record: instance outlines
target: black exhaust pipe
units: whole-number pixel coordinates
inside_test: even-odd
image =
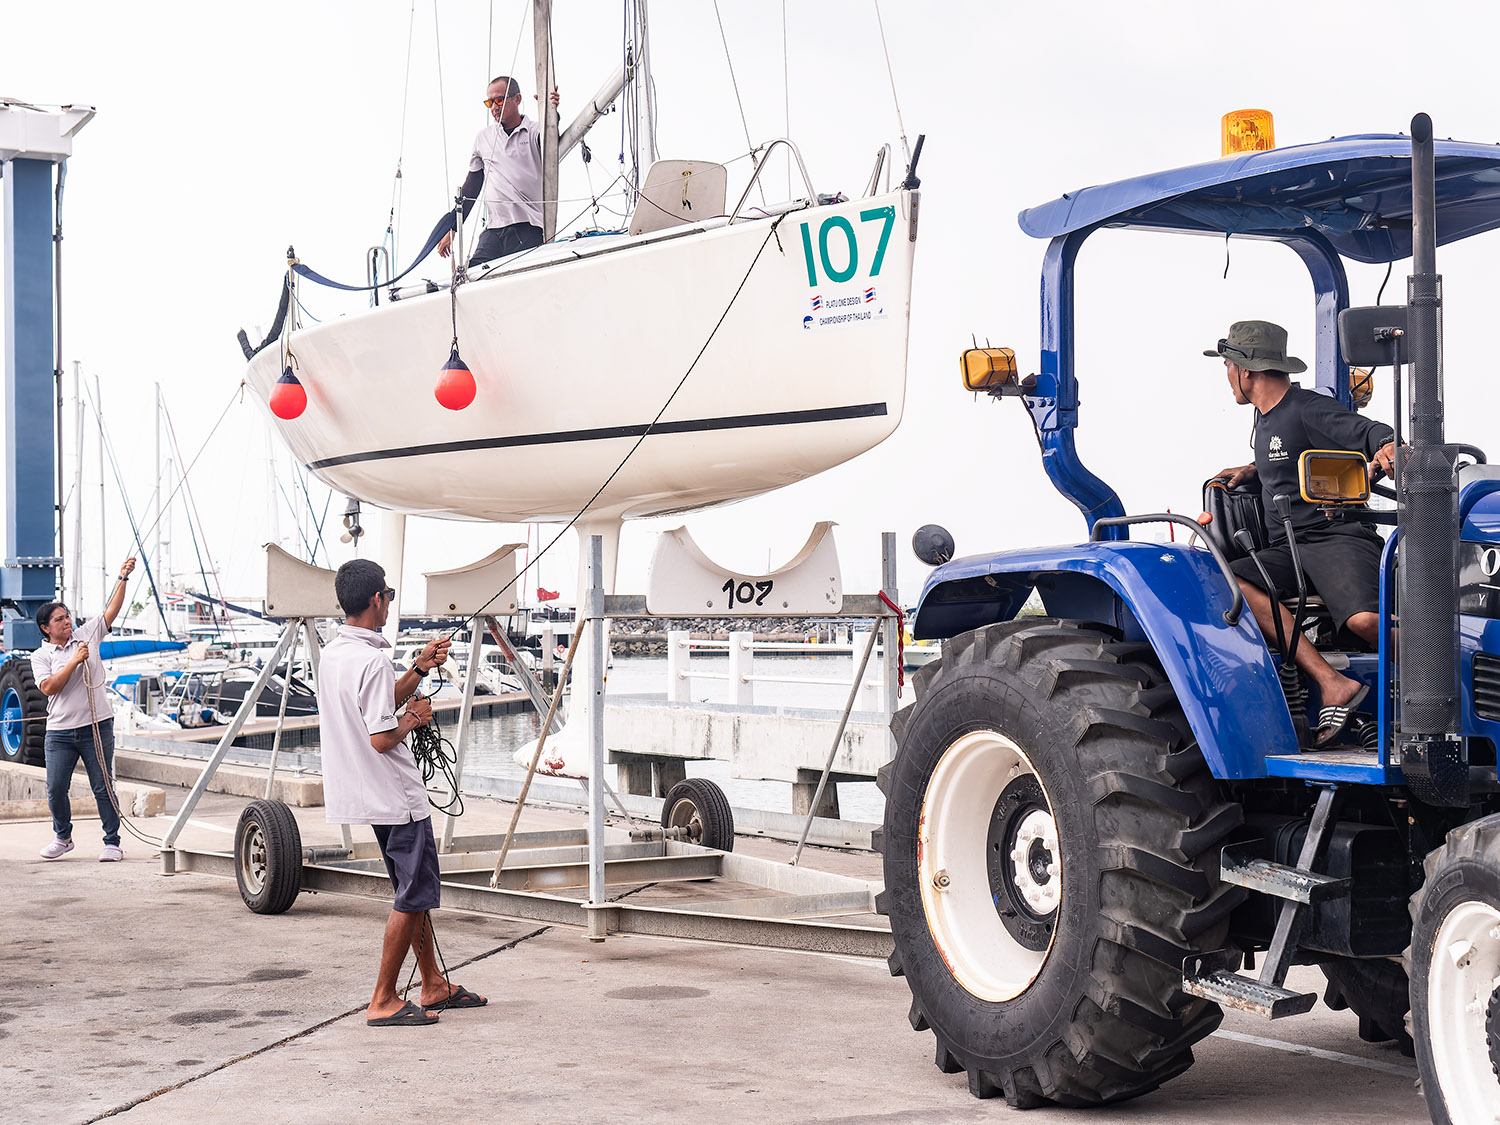
[[[1400,469],[1401,527],[1398,642],[1400,695],[1399,746],[1402,767],[1413,795],[1430,805],[1461,806],[1468,805],[1468,770],[1465,743],[1458,736],[1457,544],[1459,535],[1454,447],[1445,444],[1442,359],[1441,278],[1435,267],[1436,236],[1433,132],[1429,116],[1419,113],[1412,121],[1413,272],[1408,281],[1408,341],[1411,364],[1410,442]]]

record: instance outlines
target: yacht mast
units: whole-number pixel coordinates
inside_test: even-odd
[[[77,612],[81,612],[83,592],[83,566],[84,548],[82,535],[83,523],[83,464],[85,448],[85,419],[81,388],[81,362],[76,360],[73,364],[73,392],[75,411],[75,450],[74,484],[72,489],[74,558],[71,570],[72,592],[70,604]]]
[[[551,0],[533,0],[534,51],[539,122],[542,146],[542,196],[544,241],[554,238],[557,213],[559,154],[559,124],[557,107],[552,104],[550,94],[556,82],[551,45]]]
[[[657,155],[654,127],[655,114],[654,93],[652,82],[646,0],[627,0],[632,16],[630,41],[631,63],[629,78],[632,88],[634,147],[633,154],[637,193]]]

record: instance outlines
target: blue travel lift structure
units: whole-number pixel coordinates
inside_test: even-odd
[[[3,194],[4,334],[5,515],[3,568],[0,572],[0,617],[3,621],[3,649],[0,653],[0,760],[42,765],[43,699],[32,679],[27,653],[42,644],[34,612],[56,596],[61,579],[59,491],[57,487],[56,407],[60,402],[60,356],[53,346],[60,342],[60,209],[67,162],[76,134],[95,115],[92,107],[66,106],[52,111],[13,101],[0,101],[0,190]]]

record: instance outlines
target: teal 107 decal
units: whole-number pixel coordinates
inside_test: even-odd
[[[808,223],[801,223],[801,236],[809,287],[817,287],[820,283],[818,268],[820,264],[825,282],[842,283],[852,280],[859,271],[859,243],[853,224],[841,214],[824,219],[817,232],[817,253],[815,258],[812,232]],[[894,205],[860,211],[860,224],[880,222],[879,240],[870,267],[869,278],[879,276],[895,219]],[[834,267],[834,258],[843,263],[842,269]]]

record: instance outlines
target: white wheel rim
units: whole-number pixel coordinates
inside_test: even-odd
[[[948,747],[934,769],[924,798],[918,837],[918,879],[929,932],[947,966],[963,989],[982,1000],[996,1002],[1014,999],[1032,985],[1051,948],[1035,950],[1020,944],[1001,921],[991,889],[986,852],[989,827],[1001,794],[1015,779],[1036,773],[1024,752],[1008,736],[986,729],[964,735]],[[1050,913],[1060,899],[1061,877],[1056,827],[1050,812],[1034,808],[1021,823],[1020,832],[1031,832],[1026,847],[1038,838],[1051,844],[1053,878],[1044,885],[1029,876],[1026,862],[1012,864],[1017,891],[1041,914]],[[1049,811],[1052,803],[1043,786]]]
[[[264,835],[259,824],[253,822],[247,828],[242,845],[241,872],[246,887],[253,894],[259,894],[264,885],[266,869],[266,845]]]
[[[1429,965],[1427,1011],[1432,1064],[1443,1100],[1454,1122],[1500,1121],[1500,1083],[1492,1068],[1486,1029],[1486,1008],[1495,989],[1500,986],[1500,909],[1483,902],[1468,901],[1457,904],[1442,921],[1436,936]]]

